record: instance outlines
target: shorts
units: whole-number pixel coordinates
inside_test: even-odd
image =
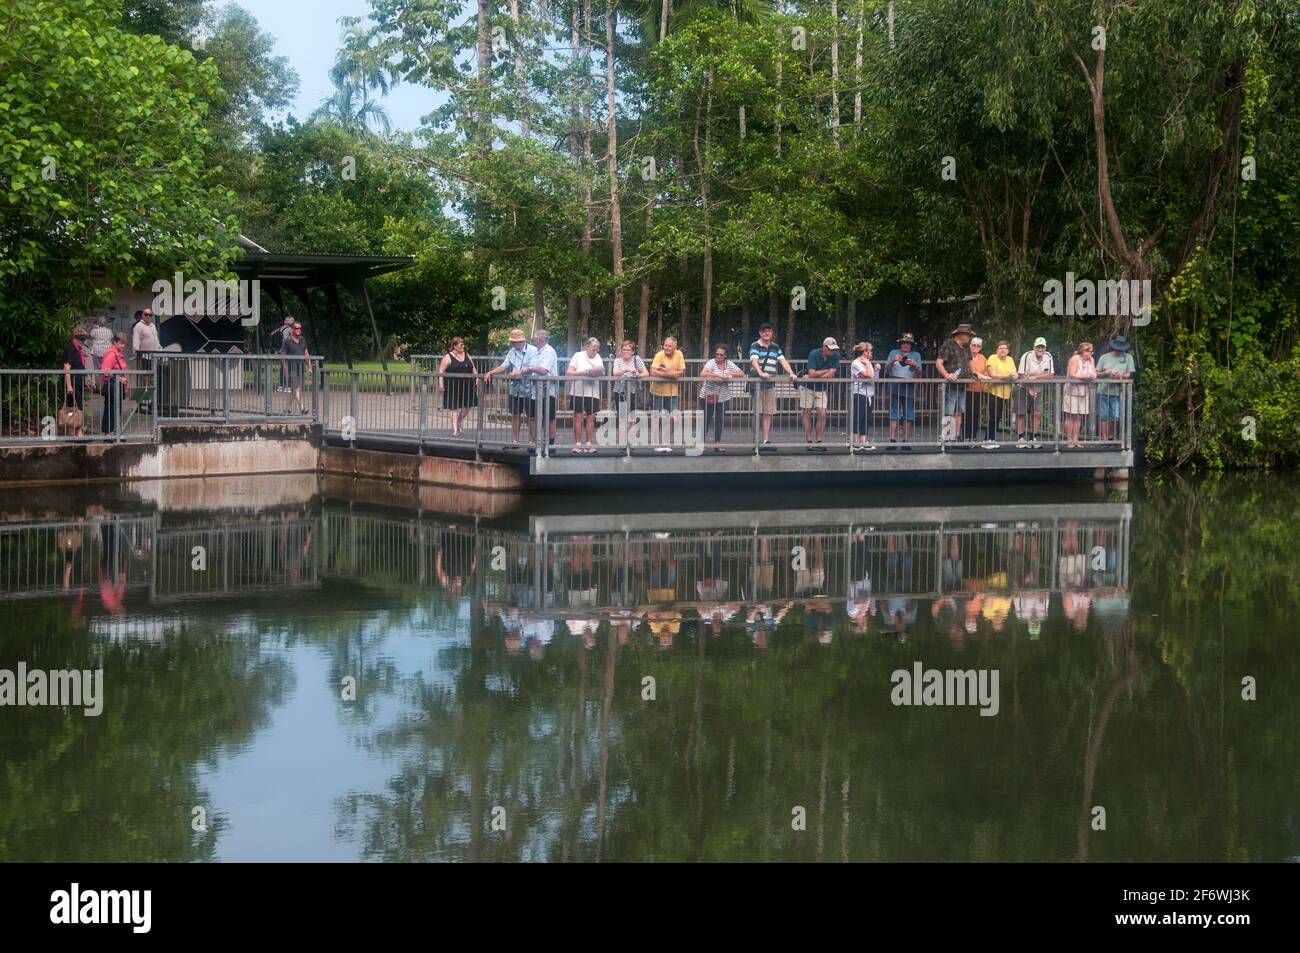
[[[1098,415],[1100,421],[1116,421],[1120,420],[1121,394],[1100,394],[1098,400]]]
[[[828,408],[828,393],[824,390],[813,390],[803,386],[799,391],[799,405],[802,410],[823,409]]]
[[[896,421],[900,420],[915,421],[915,389],[913,385],[901,385],[890,388],[890,421]]]
[[[534,399],[530,397],[510,394],[508,398],[508,406],[509,412],[513,415],[535,416],[534,409]]]
[[[651,404],[652,410],[664,414],[672,414],[677,412],[678,408],[678,396],[664,396],[651,394]]]
[[[1088,393],[1080,394],[1072,394],[1067,392],[1063,401],[1063,411],[1065,414],[1082,416],[1088,415],[1090,410],[1090,402]]]
[[[951,416],[963,413],[966,387],[960,384],[947,383],[944,389],[944,415]]]
[[[756,387],[756,405],[760,414],[767,415],[772,415],[776,413],[776,392],[775,385],[758,383]]]
[[[1026,385],[1015,386],[1013,413],[1018,416],[1023,416],[1029,413],[1041,413],[1043,409],[1043,403],[1045,388],[1041,387],[1037,388],[1037,394],[1031,394],[1029,389]]]
[[[615,408],[620,415],[625,411],[629,413],[635,413],[638,408],[640,394],[635,390],[631,390],[623,393],[616,392],[614,395]]]
[[[600,398],[587,396],[574,396],[570,398],[573,414],[584,414],[591,415],[596,413],[600,410],[601,402]]]

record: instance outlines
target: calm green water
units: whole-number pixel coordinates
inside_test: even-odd
[[[1281,860],[1300,856],[1300,654],[1294,622],[1300,583],[1300,482],[1273,476],[1201,482],[1150,479],[1126,492],[1077,488],[771,493],[758,498],[626,495],[528,499],[518,511],[470,516],[484,501],[425,493],[421,511],[367,488],[264,481],[148,486],[105,494],[10,492],[0,498],[0,670],[103,669],[103,713],[56,707],[0,707],[0,860]],[[895,706],[890,673],[925,669],[997,672],[996,715],[972,705]],[[1256,679],[1257,700],[1242,700],[1245,677]]]

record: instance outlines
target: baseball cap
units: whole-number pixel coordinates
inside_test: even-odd
[[[1045,338],[1040,336],[1035,339],[1033,347],[1043,346],[1047,346],[1047,342]]]
[[[839,350],[839,345],[834,337],[826,337],[823,342],[823,346],[832,350]]]

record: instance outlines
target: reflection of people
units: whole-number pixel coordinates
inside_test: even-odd
[[[913,559],[908,538],[906,534],[888,534],[887,542],[886,573],[884,587],[887,593],[909,593],[912,589],[912,569]]]
[[[1092,608],[1105,636],[1115,637],[1121,634],[1128,618],[1130,607],[1130,597],[1124,588],[1108,587],[1095,590],[1093,594]]]
[[[963,575],[963,564],[961,556],[959,537],[955,534],[948,536],[948,544],[941,561],[941,588],[946,591],[960,589]]]
[[[1050,594],[1045,590],[1024,590],[1014,594],[1013,601],[1015,613],[1018,619],[1026,624],[1030,638],[1034,639],[1038,638],[1043,623],[1047,617],[1050,603]]]
[[[122,615],[127,583],[128,567],[128,556],[121,543],[120,530],[116,521],[110,519],[102,522],[100,529],[100,557],[99,588],[101,601],[106,611],[115,616]]]
[[[832,625],[834,607],[829,601],[823,600],[807,601],[803,607],[803,620],[805,629],[814,634],[819,644],[830,644],[833,638]]]
[[[445,531],[441,536],[440,543],[435,559],[435,573],[441,587],[453,596],[458,597],[462,594],[465,582],[474,573],[476,566],[473,537],[461,536]]]
[[[666,609],[654,609],[647,612],[645,618],[651,632],[659,641],[660,648],[665,649],[671,648],[674,640],[680,631],[682,619],[682,613],[673,607]]]
[[[1071,622],[1074,629],[1079,632],[1085,632],[1091,603],[1091,593],[1084,591],[1069,591],[1062,594],[1062,600],[1064,613]]]
[[[823,540],[821,535],[802,537],[802,546],[804,553],[804,560],[795,570],[795,594],[803,596],[810,595],[823,595],[825,591],[825,578]]]
[[[777,630],[792,606],[793,602],[786,602],[776,609],[766,603],[761,602],[755,604],[748,612],[746,618],[746,632],[753,640],[757,650],[766,651],[768,644],[768,637]]]

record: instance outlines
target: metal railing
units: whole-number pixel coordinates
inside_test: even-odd
[[[149,357],[157,377],[158,419],[164,421],[226,422],[279,419],[319,419],[319,395],[321,358],[283,355],[231,355],[152,352]]]
[[[152,374],[139,370],[113,371],[111,377],[91,370],[20,370],[0,369],[0,443],[92,442],[154,439],[156,402]]]
[[[327,368],[322,371],[327,433],[381,434],[393,439],[484,449],[526,449],[543,454],[654,452],[658,448],[689,447],[699,451],[760,453],[801,447],[814,451],[865,452],[918,449],[942,452],[1009,449],[1068,450],[1085,448],[1131,450],[1133,381],[1075,381],[1067,378],[1027,381],[952,383],[942,379],[793,379],[785,374],[761,381],[747,376],[724,380],[691,375],[675,379],[569,376],[506,378],[417,372],[351,371]],[[553,425],[554,440],[539,439]]]

